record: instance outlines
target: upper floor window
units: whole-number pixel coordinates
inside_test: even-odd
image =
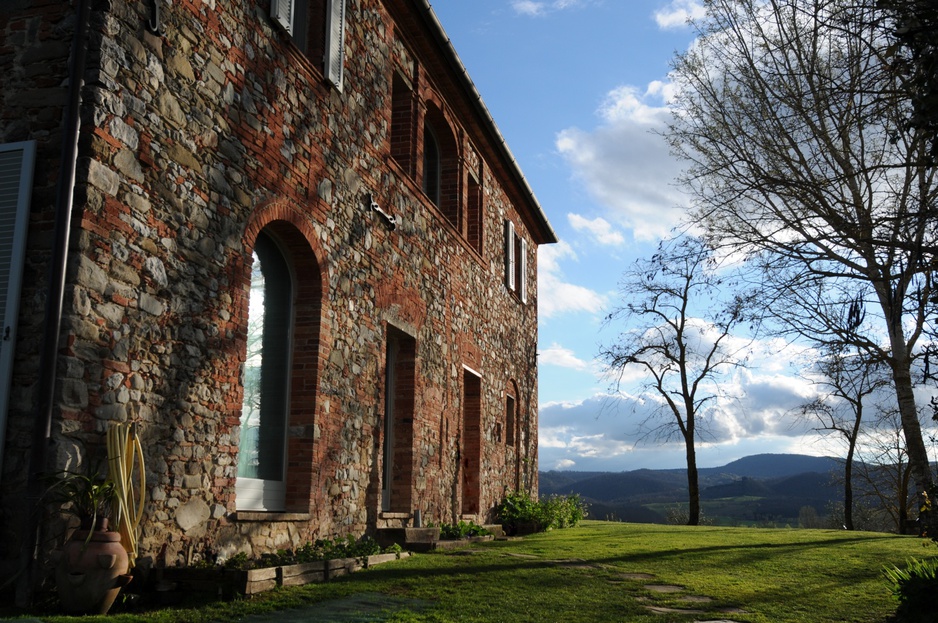
[[[400,73],[395,72],[392,83],[392,104],[390,130],[391,155],[397,162],[409,175],[413,175],[413,155],[415,146],[414,129],[414,98],[412,89]]]
[[[505,281],[507,288],[518,296],[522,303],[527,303],[527,286],[526,282],[527,268],[527,241],[516,232],[514,225],[510,220],[506,220],[504,229]]]
[[[440,195],[442,167],[440,145],[435,133],[428,122],[424,127],[423,191],[427,196],[436,206],[441,207],[440,202]]]
[[[295,44],[311,59],[319,65],[325,76],[340,92],[343,88],[344,71],[345,0],[271,0],[271,16],[292,38]]]

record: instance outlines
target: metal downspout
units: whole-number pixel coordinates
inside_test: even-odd
[[[50,446],[56,373],[65,286],[65,282],[77,164],[80,123],[81,91],[87,55],[87,38],[91,11],[90,0],[76,0],[76,24],[70,52],[69,84],[65,111],[61,166],[56,191],[54,235],[41,347],[36,412],[27,480],[27,510],[25,514],[24,544],[20,556],[21,574],[18,581],[16,595],[17,606],[29,606],[40,570],[36,558],[42,523],[39,501],[42,494],[40,477],[47,467],[47,452]]]

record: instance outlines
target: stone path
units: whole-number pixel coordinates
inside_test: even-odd
[[[712,614],[744,614],[747,612],[739,608],[720,608],[709,610],[704,610],[699,608],[687,607],[688,608],[645,605],[647,610],[656,614],[699,614],[703,615]],[[653,593],[668,594],[684,593],[685,587],[672,584],[644,584],[643,588]],[[683,595],[677,599],[690,604],[704,605],[713,602],[712,598],[701,595]],[[623,574],[627,579],[638,580],[653,580],[655,576],[645,573]],[[698,619],[693,623],[738,623],[729,619]]]

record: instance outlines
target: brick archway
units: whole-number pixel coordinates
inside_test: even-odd
[[[245,250],[238,292],[242,293],[239,323],[243,336],[247,333],[252,254],[258,235],[263,231],[277,241],[293,271],[296,288],[293,313],[292,348],[286,446],[285,511],[306,513],[311,511],[315,503],[313,486],[317,469],[316,456],[322,454],[314,449],[314,432],[319,410],[318,387],[323,365],[328,356],[329,335],[324,335],[322,319],[328,310],[328,274],[319,258],[325,257],[319,244],[315,229],[308,217],[289,201],[275,200],[259,206],[253,213],[242,238]],[[242,362],[246,346],[242,346]]]

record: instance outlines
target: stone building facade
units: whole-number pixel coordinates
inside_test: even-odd
[[[37,473],[91,468],[104,456],[104,434],[111,421],[135,421],[146,459],[146,503],[141,532],[141,563],[179,564],[194,551],[258,553],[307,541],[408,525],[417,509],[425,521],[490,520],[493,507],[507,491],[537,489],[537,247],[557,238],[427,0],[13,0],[0,15],[0,149],[10,273],[0,375],[3,416],[0,561],[4,575],[16,572],[24,559],[23,547],[50,536],[52,523],[37,520]]]

